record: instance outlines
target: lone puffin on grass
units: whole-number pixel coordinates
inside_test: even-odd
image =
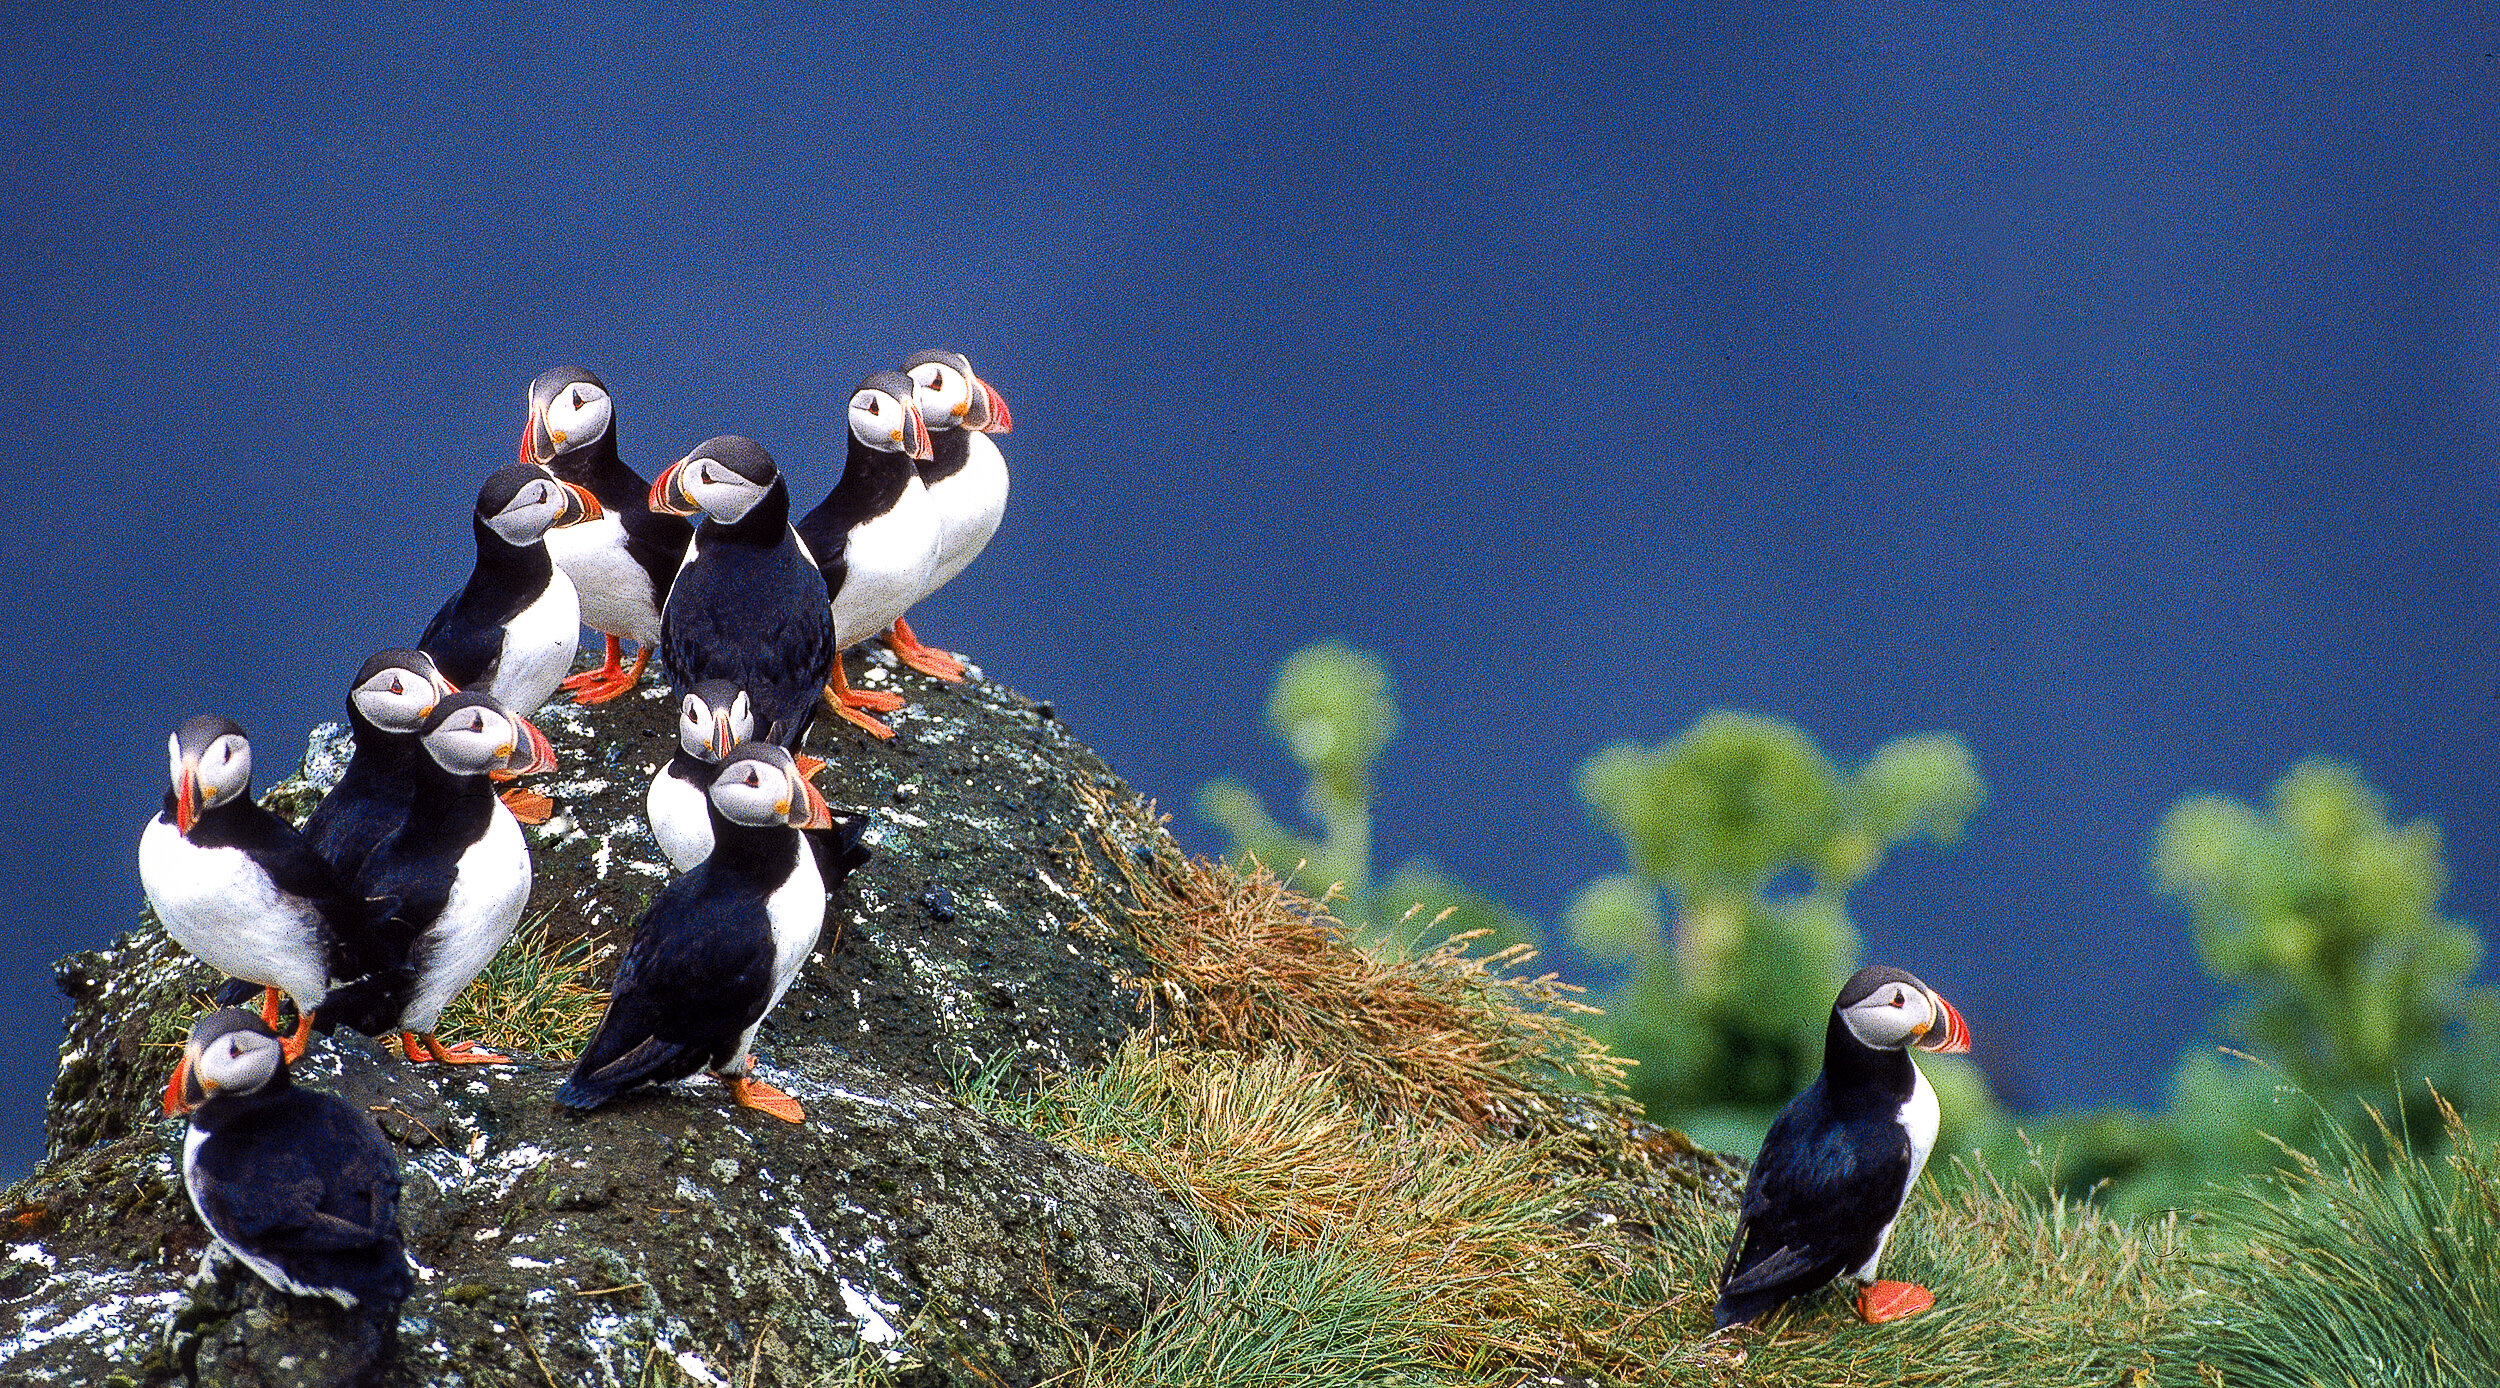
[[[1716,1314],[1719,1328],[1752,1323],[1788,1300],[1842,1276],[1860,1285],[1856,1312],[1870,1324],[1899,1319],[1931,1307],[1934,1295],[1916,1284],[1877,1280],[1874,1273],[1899,1213],[1935,1142],[1940,1114],[1935,1094],[1906,1050],[1961,1054],[1970,1050],[1970,1034],[1959,1012],[1911,973],[1876,965],[1857,971],[1841,989],[1829,1019],[1823,1070],[1775,1119],[1747,1177],[1735,1232],[1720,1277]]]
[[[325,1298],[361,1313],[359,1382],[366,1382],[395,1352],[399,1308],[415,1285],[398,1219],[401,1176],[396,1156],[369,1113],[336,1096],[293,1085],[280,1039],[255,1014],[232,1008],[211,1012],[193,1024],[185,1050],[183,1104],[190,1114],[180,1171],[194,1209],[213,1237],[212,1249],[235,1258],[270,1286],[293,1296]]]

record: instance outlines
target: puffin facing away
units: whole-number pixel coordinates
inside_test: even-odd
[[[184,1101],[191,1113],[182,1158],[183,1180],[195,1210],[215,1240],[211,1248],[237,1259],[270,1286],[290,1295],[325,1298],[360,1312],[360,1375],[369,1375],[395,1352],[399,1308],[414,1286],[397,1214],[402,1180],[397,1159],[371,1116],[342,1098],[293,1085],[280,1041],[254,1014],[223,1008],[194,1022],[186,1048]]]
[[[864,379],[848,401],[848,441],[844,472],[830,495],[793,527],[819,569],[839,648],[848,649],[895,624],[911,604],[932,588],[940,536],[938,511],[915,466],[929,455],[929,434],[914,402],[910,379],[897,372],[879,371]],[[823,684],[823,699],[838,715],[880,738],[892,738],[892,729],[870,714],[900,708],[904,701],[895,694],[852,689],[837,654]]]
[[[570,577],[579,594],[580,621],[605,635],[604,664],[562,681],[581,703],[599,705],[632,690],[660,639],[661,616],[670,586],[684,558],[694,528],[681,516],[655,512],[648,506],[649,484],[618,455],[613,396],[595,374],[577,366],[559,366],[542,373],[531,382],[519,461],[545,464],[560,480],[587,489],[601,506],[598,517],[550,532],[546,543],[553,561]],[[638,650],[631,670],[622,668],[620,638],[635,641]]]
[[[417,735],[440,701],[453,692],[429,656],[412,648],[381,650],[367,660],[353,679],[346,703],[354,750],[340,779],[302,826],[306,841],[349,882],[354,882],[370,852],[401,825],[414,790],[417,762],[423,758]]]
[[[940,529],[936,570],[923,597],[938,590],[970,564],[987,544],[1002,519],[1009,492],[1009,476],[1003,454],[991,436],[1008,433],[1012,422],[1006,402],[987,382],[975,375],[967,358],[956,352],[930,349],[913,355],[903,366],[931,440],[930,457],[918,462],[918,472],[939,513]],[[939,679],[959,680],[965,670],[962,660],[919,642],[905,619],[897,617],[888,638],[899,659]]]
[[[754,739],[753,712],[744,692],[727,680],[708,680],[683,697],[678,725],[679,751],[654,776],[646,796],[647,819],[656,841],[678,873],[688,872],[710,854],[712,844],[708,791],[721,763],[735,745]]]
[[[176,942],[211,967],[266,989],[262,1018],[274,1028],[281,991],[294,1000],[299,1014],[298,1030],[285,1044],[289,1058],[300,1054],[319,1010],[337,981],[359,977],[371,968],[372,933],[359,898],[293,826],[257,803],[251,794],[252,750],[244,729],[219,715],[201,715],[186,721],[169,739],[170,783],[163,810],[142,830],[138,869],[151,906]]]
[[[726,679],[749,694],[761,738],[796,751],[836,656],[835,627],[816,566],[790,527],[787,483],[768,452],[749,438],[722,436],[706,441],[662,473],[651,488],[650,507],[669,514],[704,516],[671,589],[662,619],[661,654],[683,694],[708,679]]]
[[[555,693],[572,662],[581,622],[575,585],[552,560],[543,539],[561,528],[601,516],[599,502],[583,487],[561,481],[535,462],[499,468],[482,486],[472,518],[476,556],[468,582],[436,613],[417,643],[454,687],[492,694],[508,711],[523,717],[535,712]],[[543,823],[554,805],[545,795],[515,787],[503,796],[522,823]]]
[[[433,1034],[442,1009],[485,967],[517,924],[532,889],[532,862],[519,824],[489,788],[488,773],[499,769],[517,777],[549,768],[555,760],[542,733],[487,695],[463,691],[441,699],[422,732],[415,790],[401,825],[368,856],[353,886],[373,905],[380,932],[402,966],[391,975],[390,1019],[375,1030],[401,1030],[403,1051],[411,1062],[498,1063],[507,1058],[465,1043],[448,1048]]]
[[[830,812],[786,751],[773,743],[748,742],[730,751],[708,791],[715,847],[692,871],[667,883],[635,926],[599,1027],[556,1097],[571,1108],[592,1109],[641,1084],[670,1082],[706,1068],[728,1080],[734,1102],[794,1123],[805,1118],[795,1099],[750,1075],[755,1032],[795,978],[820,933],[827,895],[816,854],[802,840],[802,831],[831,827]]]
[[[1861,968],[1841,989],[1829,1019],[1823,1071],[1775,1120],[1747,1177],[1735,1232],[1721,1275],[1716,1310],[1719,1328],[1751,1323],[1788,1300],[1842,1275],[1861,1286],[1855,1309],[1867,1322],[1889,1322],[1932,1306],[1933,1294],[1914,1284],[1876,1280],[1875,1271],[1896,1218],[1934,1143],[1940,1118],[1936,1096],[1906,1049],[1962,1054],[1970,1049],[1970,1034],[1958,1011],[1914,976],[1897,968]]]

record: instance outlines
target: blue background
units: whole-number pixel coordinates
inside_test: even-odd
[[[1722,705],[1788,715],[1852,761],[1897,732],[1947,727],[1973,744],[1994,796],[1959,849],[1902,851],[1855,899],[1872,957],[1912,966],[1963,1006],[2009,1095],[2024,1104],[2148,1100],[2212,1003],[2179,919],[2143,888],[2143,845],[2164,806],[2195,789],[2252,796],[2305,752],[2338,753],[2447,831],[2459,914],[2495,921],[2494,448],[2500,393],[2500,33],[2482,8],[1818,6],[1634,17],[1618,9],[1028,5],[997,14],[940,3],[876,9],[334,6],[318,19],[242,3],[152,19],[115,8],[6,21],[0,429],[18,500],[6,544],[0,1020],[0,1170],[32,1162],[60,1012],[47,961],[131,924],[137,828],[163,789],[163,736],[184,715],[218,708],[253,730],[273,780],[370,650],[408,640],[465,572],[476,483],[512,455],[529,376],[562,360],[591,364],[617,391],[626,457],[648,474],[708,434],[743,431],[777,451],[808,501],[830,486],[850,384],[924,345],[965,349],[1014,407],[1015,504],[990,553],[922,614],[922,631],[1040,698],[1181,818],[1199,781],[1236,770],[1288,805],[1298,780],[1259,725],[1271,665],[1303,641],[1339,634],[1391,661],[1408,720],[1382,768],[1381,864],[1420,852],[1547,921],[1618,853],[1580,814],[1570,773],[1608,740],[1664,737]]]

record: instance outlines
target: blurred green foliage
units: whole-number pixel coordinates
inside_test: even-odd
[[[2436,825],[2392,822],[2386,800],[2349,766],[2311,758],[2281,776],[2261,808],[2219,795],[2188,796],[2167,814],[2150,842],[2150,887],[2185,913],[2204,967],[2233,992],[2212,1031],[2255,1062],[2201,1043],[2182,1053],[2162,1111],[2101,1110],[2006,1119],[1968,1058],[1920,1056],[1945,1112],[1941,1151],[1979,1144],[1999,1170],[2026,1166],[2025,1135],[2057,1151],[2058,1180],[2071,1192],[2102,1187],[2119,1213],[2205,1205],[2241,1178],[2282,1164],[2274,1138],[2307,1145],[2331,1122],[2362,1130],[2362,1103],[2427,1078],[2482,1132],[2500,1110],[2500,989],[2470,985],[2483,945],[2471,926],[2440,913],[2448,872]],[[1587,884],[1559,926],[1574,948],[1624,975],[1597,1003],[1608,1042],[1638,1063],[1633,1088],[1652,1116],[1719,1150],[1751,1152],[1774,1113],[1818,1071],[1830,1003],[1862,951],[1846,896],[1903,844],[1953,845],[1988,796],[1969,747],[1949,732],[1903,735],[1844,769],[1793,724],[1763,715],[1716,711],[1657,746],[1611,745],[1582,764],[1577,789],[1592,818],[1623,844],[1626,870]],[[1277,824],[1252,792],[1228,778],[1200,790],[1199,811],[1230,834],[1234,854],[1252,854],[1313,890],[1342,885],[1346,918],[1373,941],[1405,945],[1443,907],[1456,908],[1444,929],[1491,927],[1502,940],[1537,939],[1536,924],[1418,859],[1382,881],[1371,876],[1373,767],[1400,730],[1394,687],[1378,657],[1330,641],[1298,651],[1278,669],[1268,711],[1270,728],[1309,776],[1302,806],[1316,833]],[[2404,1138],[2427,1152],[2443,1137],[2418,1104]]]
[[[2113,1204],[2126,1212],[2204,1204],[2212,1185],[2281,1164],[2269,1135],[2304,1146],[2337,1123],[2366,1131],[2361,1104],[2427,1079],[2476,1121],[2492,1113],[2500,1094],[2500,990],[2469,984],[2483,947],[2473,928],[2439,911],[2449,880],[2440,833],[2428,819],[2392,822],[2385,799],[2349,765],[2311,757],[2276,780],[2262,809],[2229,797],[2197,794],[2175,804],[2152,837],[2149,873],[2151,888],[2186,912],[2203,965],[2232,992],[2213,1029],[2258,1065],[2203,1044],[2184,1052],[2170,1082],[2168,1110],[2158,1115],[2113,1112],[2025,1121],[2025,1128],[2064,1147],[2063,1172],[2074,1184],[2111,1183]],[[2427,1151],[2442,1139],[2435,1115],[2416,1104],[2407,1139]]]
[[[1229,834],[1233,858],[1254,857],[1312,894],[1339,891],[1338,914],[1369,945],[1395,940],[1408,948],[1461,931],[1485,929],[1498,944],[1535,940],[1534,923],[1498,902],[1455,881],[1428,859],[1409,860],[1386,879],[1374,879],[1372,857],[1373,766],[1401,731],[1394,686],[1379,657],[1333,640],[1296,650],[1275,671],[1267,711],[1268,728],[1308,776],[1301,804],[1316,834],[1279,823],[1246,783],[1222,777],[1199,788],[1197,812]]]

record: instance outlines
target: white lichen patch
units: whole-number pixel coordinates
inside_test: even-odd
[[[29,1243],[10,1246],[10,1260],[37,1264],[50,1272],[56,1265],[56,1259],[38,1244]]]
[[[899,1309],[853,1287],[845,1280],[837,1284],[845,1309],[860,1326],[859,1337],[863,1343],[882,1348],[888,1362],[898,1362],[903,1356],[899,1346],[903,1336],[891,1320],[899,1314]]]

